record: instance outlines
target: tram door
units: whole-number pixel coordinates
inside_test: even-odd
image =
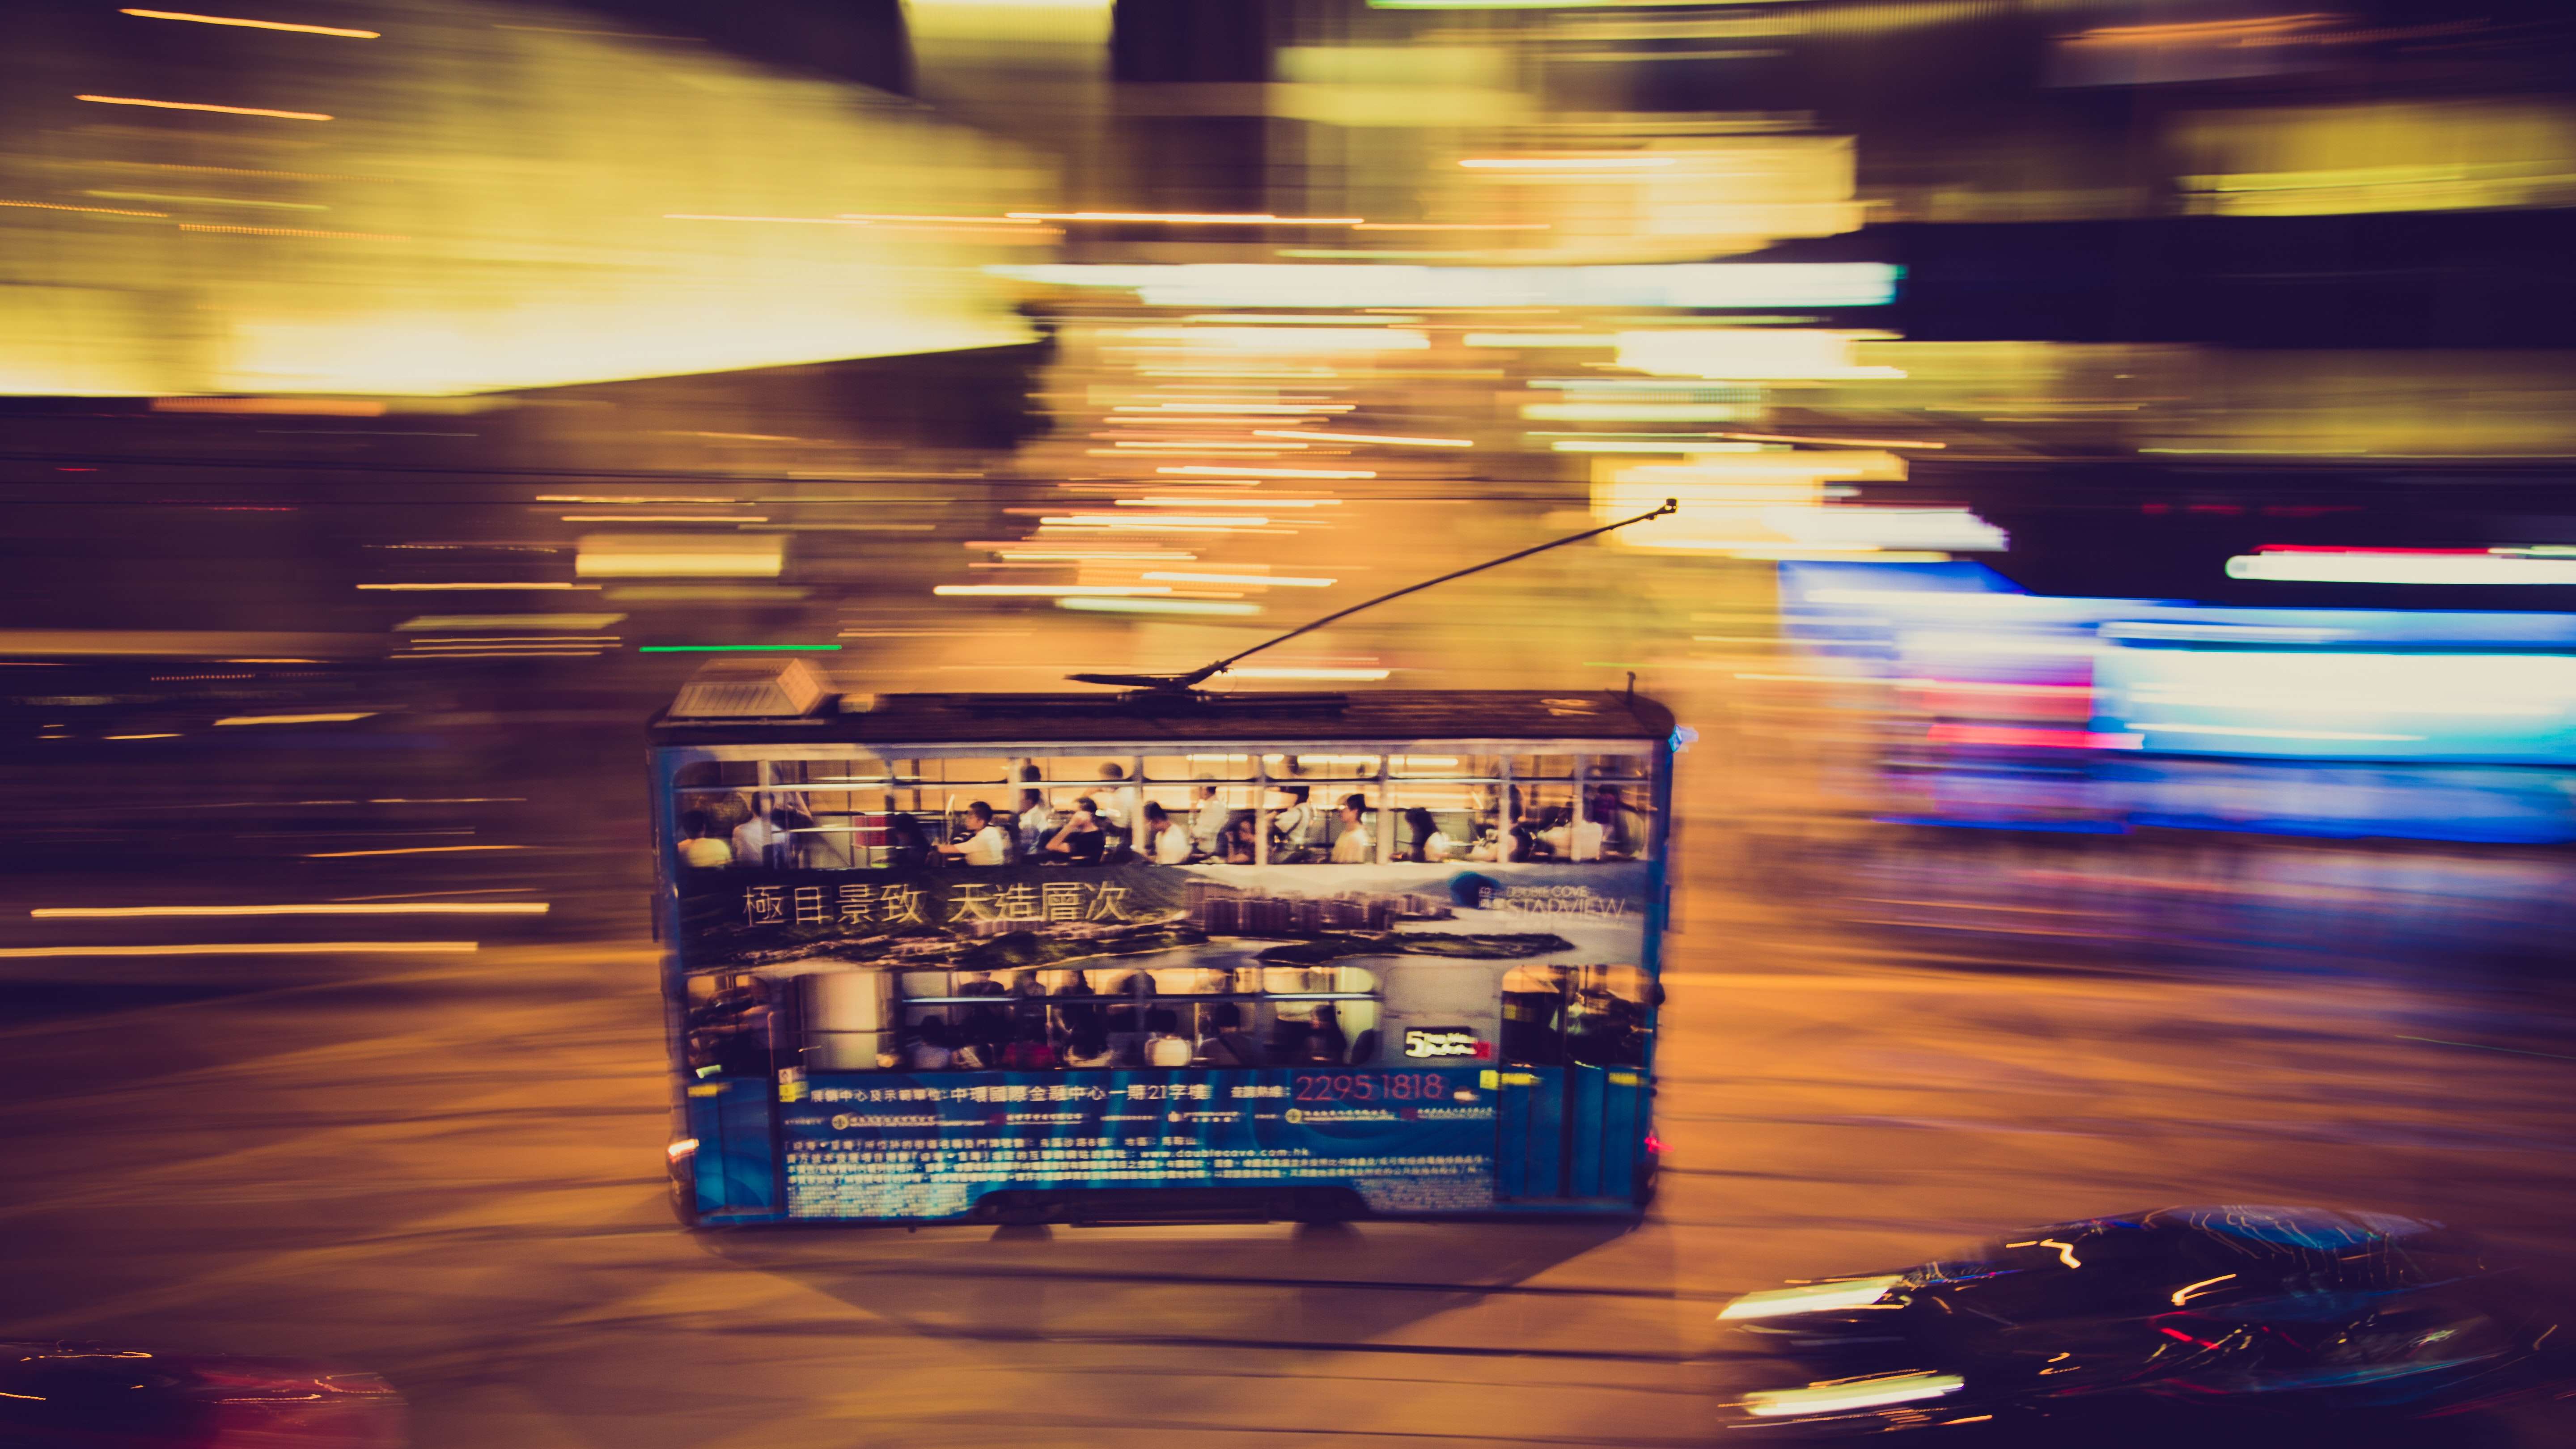
[[[780,1207],[775,1142],[775,1038],[783,1036],[784,1024],[772,998],[772,984],[749,975],[734,975],[691,982],[686,1059],[692,1078],[686,1085],[686,1112],[690,1134],[699,1144],[693,1160],[697,1212],[717,1220],[732,1214],[770,1214]]]
[[[1600,968],[1516,968],[1507,980],[1503,998],[1501,1056],[1497,1085],[1497,1197],[1504,1201],[1628,1200],[1634,1196],[1649,1093],[1638,1059],[1640,1015],[1594,980]]]

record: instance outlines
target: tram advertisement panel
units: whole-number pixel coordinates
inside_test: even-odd
[[[986,1192],[1009,1190],[1350,1186],[1373,1212],[1474,1212],[1494,1205],[1495,1071],[1468,1069],[1317,1070],[864,1074],[819,1076],[782,1115],[788,1211],[791,1217],[939,1218],[965,1215]]]
[[[1646,960],[1647,867],[1634,862],[1445,865],[1002,867],[907,870],[684,869],[678,873],[680,954],[686,970],[748,969],[819,956],[904,970],[993,970],[1066,966],[1184,950],[1217,965],[1316,966],[1358,957],[1417,955],[1455,959],[1641,964]]]

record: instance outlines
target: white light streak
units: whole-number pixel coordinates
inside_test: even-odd
[[[1469,158],[1458,161],[1460,168],[1480,170],[1632,170],[1664,168],[1677,164],[1678,158],[1669,156],[1580,156]]]
[[[1749,1393],[1742,1402],[1745,1412],[1757,1418],[1836,1413],[1940,1398],[1964,1388],[1964,1380],[1956,1375],[1919,1372],[1879,1378],[1815,1385],[1807,1388]]]
[[[1815,1312],[1826,1312],[1873,1305],[1902,1280],[1900,1276],[1892,1275],[1864,1279],[1805,1285],[1750,1293],[1737,1298],[1718,1314],[1719,1321],[1743,1321]]]
[[[1473,440],[1328,432],[1254,429],[1255,437],[1402,446],[1464,448],[1474,447]]]
[[[1224,671],[1228,677],[1244,679],[1336,681],[1355,682],[1384,680],[1391,676],[1392,670],[1385,668],[1353,668],[1239,667]],[[1301,756],[1308,761],[1331,761],[1338,757]],[[1374,757],[1364,757],[1365,762],[1374,764]]]
[[[1057,606],[1064,609],[1095,612],[1219,615],[1254,615],[1262,611],[1258,604],[1177,599],[1131,598],[1065,598],[1057,600]]]
[[[1140,595],[1169,595],[1174,591],[1168,586],[1048,585],[970,585],[944,584],[933,587],[932,593],[939,596],[1012,597],[1128,597]]]
[[[2576,585],[2576,561],[2493,554],[2324,553],[2303,551],[2239,555],[2226,560],[2227,576],[2244,580],[2364,583],[2404,585]]]

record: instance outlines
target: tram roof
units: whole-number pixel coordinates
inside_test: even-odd
[[[652,720],[650,735],[658,745],[833,742],[878,745],[1102,743],[1479,739],[1506,740],[1665,738],[1675,726],[1671,712],[1651,698],[1619,691],[1369,691],[1341,694],[1245,692],[1174,701],[1113,692],[992,694],[951,693],[832,697],[804,717]]]

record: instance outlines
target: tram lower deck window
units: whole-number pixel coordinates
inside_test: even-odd
[[[826,970],[801,976],[799,1037],[801,1062],[811,1070],[866,1071],[1012,1070],[1373,1065],[1381,1057],[1379,986],[1372,972],[1358,967],[1128,968],[1102,963],[1077,967],[998,970]]]

